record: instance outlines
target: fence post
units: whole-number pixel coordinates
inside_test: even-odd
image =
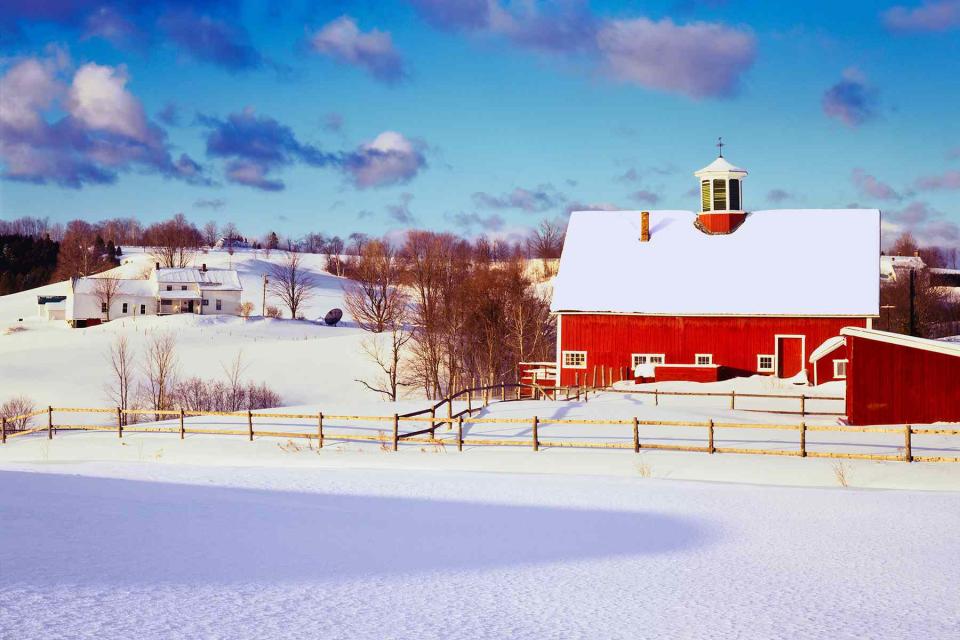
[[[714,422],[712,418],[708,421],[708,449],[710,454],[715,454],[714,435]]]
[[[905,461],[909,462],[913,462],[912,449],[912,430],[911,425],[907,424],[904,431],[905,443]]]
[[[253,422],[252,415],[252,411],[248,409],[247,414],[248,412],[248,427],[249,441],[253,441],[254,437]]]
[[[735,390],[732,390],[731,393],[730,409],[733,410],[735,409],[735,402],[736,394]]]
[[[2,417],[2,431],[0,431],[1,436],[0,437],[0,443],[5,444],[7,439],[7,422],[6,417]]]
[[[659,400],[658,388],[657,390],[655,387],[654,392],[654,401],[655,406],[658,406]]]
[[[462,451],[463,445],[463,418],[461,414],[457,421],[457,445],[458,451]]]
[[[324,441],[323,426],[323,413],[318,411],[318,448],[323,448]]]
[[[533,432],[532,430],[533,444],[533,451],[539,451],[538,430],[538,416],[533,416],[532,422]]]
[[[634,416],[633,421],[633,445],[635,453],[639,453],[640,448],[638,428],[638,418]]]
[[[472,416],[472,396],[473,390],[471,386],[468,390],[467,395],[468,393],[467,399],[468,405],[467,410],[468,408],[468,415]]]
[[[121,407],[120,409],[119,405],[116,409],[117,425],[118,433],[118,437],[121,438],[123,437],[123,431]]]
[[[483,395],[483,406],[486,407],[489,405],[489,399],[490,395],[488,386],[484,386]]]
[[[398,451],[399,420],[399,416],[395,413],[393,417],[393,438],[392,445],[393,451]]]
[[[185,423],[184,425],[185,411],[181,406],[179,420],[180,434],[180,438],[182,441],[185,437]]]
[[[501,382],[501,402],[504,402],[506,399],[505,383],[502,379]]]
[[[806,446],[806,428],[805,421],[801,421],[800,426],[800,457],[807,457]]]
[[[596,365],[594,365],[592,373],[592,383],[590,386],[595,389],[597,380],[596,379],[596,373],[597,373],[596,369]]]
[[[801,393],[800,400],[800,413],[801,417],[805,417],[805,394]]]
[[[53,435],[53,427],[52,410],[52,406],[48,406],[48,439],[52,439]]]
[[[448,408],[447,415],[448,420],[447,425],[448,430],[452,429],[453,424],[452,423],[452,397],[448,396],[447,400],[447,404]]]
[[[435,419],[436,407],[432,406],[430,410],[430,414],[431,418],[430,421],[430,435],[431,439],[435,439],[435,428],[436,430]]]

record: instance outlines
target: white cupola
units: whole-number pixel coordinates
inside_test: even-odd
[[[694,173],[700,183],[701,205],[698,217],[698,225],[704,232],[714,234],[724,234],[733,232],[744,220],[746,216],[742,200],[742,180],[749,172],[728,162],[723,156],[722,151],[723,144],[721,138],[717,145],[720,149],[720,154],[712,163]]]

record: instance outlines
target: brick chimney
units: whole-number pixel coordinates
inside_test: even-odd
[[[649,221],[649,211],[641,211],[641,221],[640,242],[647,242],[650,240]]]

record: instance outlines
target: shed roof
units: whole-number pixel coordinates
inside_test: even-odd
[[[706,235],[693,225],[697,215],[689,211],[650,211],[650,241],[640,242],[640,211],[578,212],[571,214],[550,309],[556,312],[600,312],[677,315],[877,316],[879,309],[880,212],[875,209],[846,209],[842,210],[773,210],[752,212],[734,234]]]
[[[845,345],[845,338],[842,336],[834,336],[827,339],[810,354],[809,361],[810,363],[814,363],[818,361],[822,358],[840,347]]]
[[[843,327],[841,331],[841,335],[877,341],[909,348],[918,349],[960,357],[960,343],[951,342],[942,340],[934,340],[876,330],[854,327]]]

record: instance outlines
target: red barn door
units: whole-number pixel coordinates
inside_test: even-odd
[[[781,378],[789,378],[799,373],[804,367],[803,338],[798,336],[782,337],[777,336],[777,376]]]

